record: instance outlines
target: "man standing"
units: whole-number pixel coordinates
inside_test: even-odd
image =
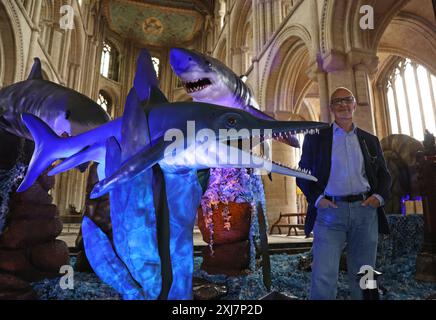
[[[297,179],[297,184],[306,196],[308,203],[308,210],[305,227],[307,237],[314,230],[312,276],[310,299],[336,299],[340,257],[345,247],[347,255],[347,266],[352,299],[363,299],[357,274],[363,265],[375,266],[378,232],[388,234],[389,230],[382,206],[389,196],[391,177],[386,167],[379,141],[376,137],[356,127],[353,122],[353,115],[356,108],[356,100],[351,91],[342,87],[335,90],[331,96],[330,107],[335,119],[331,127],[320,131],[319,135],[306,136],[303,146],[303,151],[299,167],[309,170],[319,180],[315,182]]]

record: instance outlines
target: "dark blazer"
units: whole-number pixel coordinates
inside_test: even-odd
[[[297,179],[297,184],[307,198],[308,204],[308,210],[305,222],[305,233],[307,237],[312,230],[316,219],[317,211],[314,205],[317,199],[324,191],[327,185],[330,174],[333,133],[333,125],[328,128],[320,130],[320,133],[315,135],[306,135],[303,146],[302,155],[301,160],[299,164],[301,168],[308,169],[318,180],[317,182],[301,179]],[[387,168],[379,141],[377,137],[363,130],[357,128],[356,132],[361,148],[364,160],[365,171],[371,188],[370,193],[376,193],[382,196],[385,202],[389,199],[391,183],[391,177]],[[378,222],[379,232],[385,234],[389,234],[389,228],[383,206],[378,209]]]

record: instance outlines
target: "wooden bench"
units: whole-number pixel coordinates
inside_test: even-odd
[[[270,235],[273,234],[274,229],[277,228],[278,230],[278,234],[282,234],[281,229],[282,228],[287,228],[288,232],[287,231],[287,236],[291,236],[291,231],[294,230],[295,235],[298,235],[298,230],[300,229],[304,229],[304,227],[305,213],[284,213],[280,212],[280,215],[278,219],[271,227],[270,231]],[[292,217],[297,217],[297,222],[291,222],[291,218],[294,218]]]

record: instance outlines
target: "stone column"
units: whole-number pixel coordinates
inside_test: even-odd
[[[273,19],[272,4],[270,0],[263,0],[264,15],[265,19],[264,21],[265,27],[265,35],[264,44],[265,44],[273,33]]]
[[[30,70],[33,64],[33,60],[35,48],[37,45],[37,41],[40,31],[38,26],[40,18],[41,8],[42,1],[40,0],[35,2],[34,9],[34,13],[32,21],[31,29],[32,31],[30,41],[28,58],[27,63],[27,69]]]
[[[247,64],[247,60],[246,56],[249,49],[246,45],[241,47],[235,48],[231,48],[231,61],[232,69],[237,75],[241,75],[246,71],[248,67]]]
[[[327,78],[327,73],[325,72],[319,67],[318,62],[314,62],[308,68],[306,72],[310,80],[317,82],[319,90],[320,110],[320,121],[323,122],[327,122],[327,123],[331,122],[331,116],[329,106],[329,94]]]
[[[266,13],[264,0],[253,0],[253,21],[257,21],[257,23],[253,23],[255,33],[254,36],[256,39],[256,53],[259,53],[262,49],[266,41],[266,33],[267,35],[266,27],[267,29]]]
[[[32,12],[31,13],[32,9],[31,11],[32,7],[32,1],[27,1],[25,4],[25,9],[29,16],[31,16]]]
[[[226,22],[222,20],[226,19],[225,18],[226,12],[226,5],[225,0],[220,0],[219,3],[220,7],[219,5],[218,17],[219,17],[218,23],[219,28],[217,29],[220,30],[221,30],[221,26]],[[218,34],[221,32],[219,30]]]
[[[354,117],[356,122],[359,127],[371,133],[375,134],[375,126],[374,113],[370,90],[368,73],[365,65],[361,64],[354,65],[355,92],[357,102],[357,106],[356,111]]]
[[[278,219],[280,212],[285,213],[297,213],[296,196],[296,182],[294,177],[289,177],[273,173],[271,182],[266,175],[262,178],[264,185],[266,200],[268,222],[269,228]],[[292,163],[294,160],[294,152],[293,148],[282,143],[274,141],[273,140],[271,145],[272,149],[272,156],[273,160],[288,165],[295,166],[296,164]],[[291,116],[291,112],[284,112],[283,111],[275,113],[275,120],[289,120]]]
[[[272,0],[272,11],[271,11],[273,22],[273,30],[274,32],[278,29],[280,25],[283,20],[284,16],[283,11],[282,0]]]
[[[325,72],[319,71],[321,72],[317,72],[316,76],[318,84],[319,89],[320,105],[320,121],[330,123],[332,119],[331,120],[331,116],[329,106],[329,96],[327,80],[327,76]]]
[[[376,125],[376,130],[378,138],[381,139],[389,135],[389,124],[387,120],[389,116],[386,111],[385,105],[387,107],[387,99],[384,86],[382,83],[378,83],[373,87],[374,91],[374,113]]]

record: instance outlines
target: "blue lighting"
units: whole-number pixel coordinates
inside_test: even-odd
[[[183,159],[189,159],[193,161],[172,163],[165,154],[168,143],[164,138],[164,133],[171,129],[182,129],[190,121],[196,121],[200,128],[210,128],[218,141],[218,130],[236,122],[241,128],[265,130],[275,130],[275,133],[322,128],[329,125],[315,122],[299,122],[271,121],[244,111],[206,103],[193,102],[187,103],[170,103],[159,89],[151,58],[147,50],[142,49],[138,58],[134,83],[127,97],[122,118],[111,121],[79,135],[61,139],[46,122],[31,114],[23,114],[22,119],[35,140],[35,149],[21,191],[29,187],[38,176],[55,160],[62,158],[67,159],[49,173],[54,174],[68,170],[88,161],[93,161],[99,164],[98,176],[100,181],[93,188],[91,199],[109,192],[113,240],[109,238],[88,216],[83,219],[82,230],[86,254],[93,269],[100,278],[119,292],[124,299],[192,299],[193,249],[193,231],[197,210],[200,204],[202,190],[197,177],[197,170],[216,166],[242,168],[248,167],[246,162],[219,163],[211,161],[219,151],[210,154],[204,163],[188,156],[198,147],[195,139],[188,139],[188,144],[177,157]],[[273,172],[313,180],[317,179],[306,173],[277,164],[270,163]],[[263,159],[250,154],[251,164],[263,163]],[[220,159],[228,154],[218,154]]]

